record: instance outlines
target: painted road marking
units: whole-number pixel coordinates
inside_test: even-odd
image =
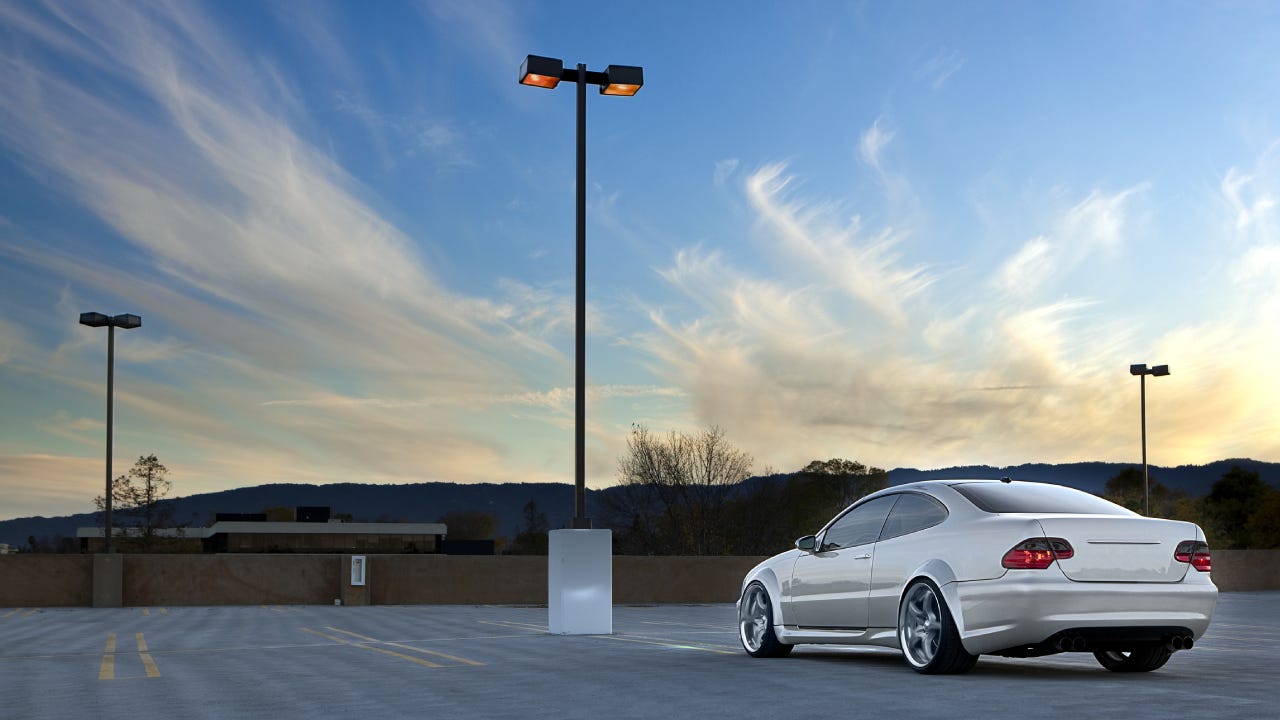
[[[23,611],[25,608],[17,608],[6,613],[0,617],[7,618]]]
[[[116,645],[116,634],[108,634],[99,674],[99,680],[110,680],[114,679],[114,656]]]
[[[659,646],[675,649],[692,650],[731,655],[738,655],[739,651],[726,649],[732,647],[727,645],[717,645],[713,646],[702,643],[693,644],[660,638],[654,638],[646,636],[592,635],[591,637]],[[510,621],[489,621],[481,620],[480,623],[498,626],[542,632],[549,631],[546,627],[525,623]]]
[[[148,678],[160,677],[160,673],[156,664],[149,652],[143,633],[136,633],[135,638],[138,651],[139,657],[142,662]]]
[[[116,677],[117,635],[111,632],[107,637],[99,673],[98,680],[105,680],[129,679]],[[137,649],[137,654],[143,666],[146,678],[159,678],[161,674],[155,661],[150,652],[143,633],[135,633],[135,642]]]
[[[471,666],[483,666],[483,663],[455,656],[440,652],[399,643],[381,640],[326,625],[326,629],[335,632],[342,633],[366,641],[403,649],[456,661]]]
[[[303,627],[303,631],[344,645],[368,650],[395,657],[428,667],[439,668],[444,666],[427,660],[406,655],[382,648],[380,648],[365,644],[352,642],[345,639]]]
[[[619,635],[590,635],[590,637],[604,639],[608,641],[617,641],[631,643],[650,644],[660,647],[668,647],[674,650],[699,650],[705,652],[713,652],[717,655],[739,655],[738,651],[719,650],[713,647],[702,647],[695,644],[680,643],[673,641],[664,641],[664,639],[639,637],[640,638],[626,638]]]
[[[522,629],[546,633],[548,630],[548,626],[541,626],[527,623],[523,623],[511,621],[492,621],[480,620],[479,623],[499,626],[500,627]]]
[[[734,629],[730,626],[705,624],[687,623],[681,623],[665,621],[638,621],[642,624],[647,624],[671,626],[690,628],[707,628],[732,633]]]

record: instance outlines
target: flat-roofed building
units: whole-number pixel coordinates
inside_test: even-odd
[[[208,527],[192,528],[169,528],[152,531],[168,552],[242,553],[351,553],[438,553],[447,532],[447,525],[440,523],[387,523],[220,521]],[[104,545],[104,529],[99,527],[78,528],[77,535],[83,552],[100,552]],[[116,529],[116,537],[135,542],[141,539],[141,529],[133,527]]]

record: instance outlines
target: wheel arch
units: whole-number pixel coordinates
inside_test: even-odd
[[[781,584],[774,570],[769,567],[763,567],[755,570],[747,575],[742,584],[736,603],[740,606],[747,587],[757,581],[765,590],[769,596],[771,612],[773,616],[773,626],[780,630],[784,624],[782,612],[781,591]]]
[[[961,610],[959,594],[957,588],[957,580],[953,570],[946,562],[939,559],[931,559],[921,565],[909,575],[909,579],[901,587],[898,598],[900,607],[908,588],[917,581],[922,579],[930,581],[942,595],[949,614],[963,642],[965,634],[965,627]]]

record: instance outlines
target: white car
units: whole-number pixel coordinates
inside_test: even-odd
[[[966,673],[982,654],[1031,658],[1061,652],[1090,652],[1110,671],[1151,671],[1164,665],[1174,651],[1190,649],[1209,626],[1218,592],[1210,578],[1211,558],[1204,532],[1193,523],[1143,517],[1099,497],[1064,486],[1006,480],[927,481],[898,486],[866,496],[835,517],[817,535],[800,538],[793,549],[768,559],[746,574],[738,600],[740,641],[752,657],[784,657],[797,644],[815,643],[898,647],[909,666],[921,673]]]

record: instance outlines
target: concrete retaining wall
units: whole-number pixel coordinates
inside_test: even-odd
[[[1280,590],[1280,550],[1212,550],[1212,579],[1221,591],[1263,591]]]
[[[351,604],[543,604],[547,602],[547,561],[545,557],[515,556],[368,555],[368,591],[354,593],[344,584],[350,572],[347,555],[230,554],[226,555],[119,555],[122,565],[120,602],[125,606],[230,605],[259,604],[329,604],[340,598]],[[613,567],[613,597],[616,604],[732,602],[745,572],[764,558],[752,557],[653,557],[615,556]],[[0,607],[90,606],[94,604],[93,555],[0,555]],[[1222,591],[1280,590],[1280,550],[1214,550],[1213,580]]]
[[[0,555],[0,607],[34,607],[91,606],[93,598],[92,572],[93,564],[91,555],[13,554]]]
[[[342,556],[334,554],[319,555],[271,554],[221,554],[217,555],[126,555],[123,570],[123,606],[150,606],[276,604],[327,604],[339,597],[339,584]]]

